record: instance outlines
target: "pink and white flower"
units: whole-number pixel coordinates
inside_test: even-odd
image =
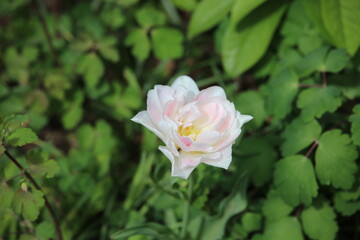
[[[239,135],[240,135],[243,124],[251,120],[251,116],[242,114],[236,110],[234,104],[227,99],[224,91],[221,87],[215,86],[200,91],[193,79],[187,76],[179,76],[171,86],[157,85],[147,93],[147,111],[142,111],[132,118],[133,121],[142,124],[154,133],[164,142],[165,146],[160,146],[159,149],[171,162],[172,166],[172,176],[177,176],[186,179],[191,173],[201,162],[209,165],[226,169],[229,167],[232,159],[232,146]]]

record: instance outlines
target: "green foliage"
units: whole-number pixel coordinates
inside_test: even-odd
[[[6,139],[6,143],[12,146],[22,146],[33,142],[37,140],[38,139],[35,133],[29,128],[21,128],[17,129],[9,135]]]
[[[279,220],[275,221],[268,222],[265,227],[265,230],[264,234],[261,239],[272,240],[284,240],[289,239],[298,240],[302,240],[304,239],[302,235],[301,228],[301,226],[299,222],[296,218],[292,217],[286,217]]]
[[[26,219],[33,220],[37,219],[37,218],[39,214],[39,208],[43,206],[44,204],[43,193],[37,190],[32,190],[32,192],[27,192],[29,191],[22,189],[18,189],[20,190],[16,191],[13,197],[13,202],[12,206],[14,210],[15,213],[20,214]]]
[[[276,167],[274,174],[274,182],[281,196],[286,203],[292,206],[296,206],[301,203],[308,205],[312,202],[312,198],[316,197],[318,193],[318,187],[313,166],[309,159],[303,156],[299,155],[295,155],[284,158],[277,162]]]
[[[269,44],[277,26],[284,12],[286,6],[283,1],[277,1],[274,3],[266,3],[255,10],[248,15],[239,22],[231,23],[227,28],[223,38],[221,52],[223,60],[224,69],[229,76],[234,77],[244,72],[254,65],[264,54],[269,45]],[[251,27],[247,27],[250,25],[254,25]]]
[[[321,132],[321,127],[318,122],[314,119],[308,122],[304,122],[301,118],[297,118],[290,123],[285,129],[284,133],[282,135],[285,139],[285,141],[281,147],[282,152],[283,156],[289,156],[297,153],[307,147],[313,142],[319,139]]]
[[[231,8],[233,4],[234,0],[225,0],[220,2],[215,0],[202,0],[197,6],[192,14],[188,29],[188,35],[190,39],[211,28],[220,22],[224,18]]]
[[[0,238],[31,240],[60,239],[45,197],[60,221],[63,239],[174,239],[250,239],[254,240],[309,239],[349,239],[358,233],[357,219],[360,209],[359,157],[360,137],[360,81],[360,8],[358,0],[243,0],[239,1],[187,0],[140,1],[136,0],[78,1],[54,1],[4,0],[0,5],[1,41],[0,60]],[[200,164],[191,175],[193,183],[170,176],[170,162],[157,150],[161,142],[154,134],[129,121],[137,112],[146,109],[146,93],[157,84],[168,85],[179,75],[191,75],[201,89],[215,85],[221,86],[237,110],[255,118],[242,128],[242,132],[232,149],[232,163],[227,171]]]
[[[356,105],[353,109],[353,113],[349,118],[349,119],[352,123],[351,128],[352,135],[352,139],[355,145],[360,145],[360,105]]]
[[[317,239],[321,240],[330,239],[335,239],[336,233],[338,231],[338,227],[335,219],[336,215],[333,209],[328,204],[324,204],[320,207],[313,206],[308,208],[303,211],[301,216],[301,220],[303,224],[305,233],[312,239]]]
[[[49,158],[47,153],[38,150],[36,151],[29,152],[27,156],[26,155],[26,160],[29,166],[29,170],[28,171],[34,176],[46,176],[47,178],[51,178],[55,176],[59,171],[58,163],[54,160]]]
[[[151,31],[151,37],[154,49],[155,56],[160,59],[165,60],[177,58],[180,58],[183,54],[183,45],[182,47],[183,36],[181,32],[175,29],[171,28],[158,28]]]
[[[335,87],[329,86],[325,88],[310,88],[302,91],[299,96],[298,100],[297,105],[302,110],[301,117],[306,121],[312,120],[314,117],[319,118],[326,112],[333,112],[341,105],[342,101],[340,94],[340,90]]]
[[[341,130],[336,129],[323,133],[319,140],[319,145],[317,149],[315,158],[316,162],[316,169],[317,175],[321,183],[327,185],[331,184],[335,187],[339,188],[348,189],[353,185],[355,179],[353,174],[357,171],[357,167],[355,161],[358,157],[358,153],[355,146],[351,145],[351,141],[350,137],[346,134],[341,134]]]
[[[266,108],[269,113],[279,119],[284,118],[291,110],[292,102],[296,95],[298,91],[298,78],[294,72],[290,69],[286,69],[273,75],[269,81],[269,83],[264,90],[267,96],[265,103]]]

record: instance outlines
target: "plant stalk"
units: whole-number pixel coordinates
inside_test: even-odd
[[[26,177],[32,184],[35,188],[43,193],[44,193],[44,192],[35,180],[17,160],[6,150],[4,153],[24,174]],[[58,240],[63,240],[62,233],[59,220],[57,218],[54,211],[49,202],[45,194],[44,195],[44,197],[45,205],[49,212],[52,218],[56,231]]]
[[[188,224],[190,216],[190,209],[192,197],[193,187],[193,180],[191,176],[189,179],[189,182],[187,196],[187,200],[185,203],[183,213],[182,226],[180,235],[180,239],[186,239],[187,229]]]

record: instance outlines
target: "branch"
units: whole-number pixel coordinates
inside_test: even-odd
[[[34,178],[30,175],[14,157],[6,150],[4,153],[24,174],[26,177],[32,184],[36,189],[44,193],[44,191],[41,188],[37,183]],[[51,216],[54,223],[57,234],[58,240],[63,240],[62,233],[60,226],[60,223],[57,218],[54,211],[49,202],[45,194],[44,195],[44,197],[45,205],[49,212]]]
[[[55,49],[53,45],[51,36],[47,25],[44,17],[41,13],[37,3],[36,4],[36,0],[32,0],[32,3],[35,9],[36,13],[37,14],[41,25],[45,34],[46,38],[53,60],[55,66],[59,66],[59,63],[57,55]]]

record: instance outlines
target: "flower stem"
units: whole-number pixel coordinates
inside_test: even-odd
[[[43,192],[40,186],[39,186],[35,180],[17,160],[6,150],[4,153],[24,174],[36,189],[44,193],[44,191]],[[44,194],[44,197],[45,205],[49,212],[51,216],[54,223],[57,235],[57,239],[60,240],[62,240],[63,239],[59,221],[58,220],[53,209],[50,204],[47,198]]]
[[[189,220],[190,214],[190,209],[192,197],[193,187],[193,180],[191,176],[189,179],[188,191],[187,194],[187,199],[184,206],[183,213],[182,226],[180,235],[180,239],[186,239],[187,228]]]

